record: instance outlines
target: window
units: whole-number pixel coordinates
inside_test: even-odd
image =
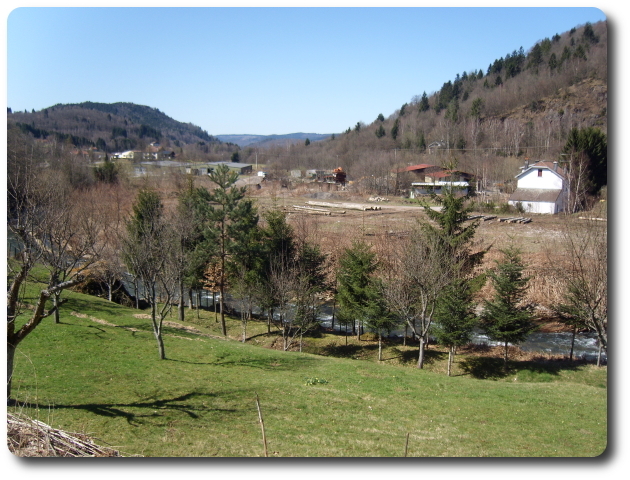
[[[542,177],[542,173],[543,171],[542,169],[538,169],[538,177]]]

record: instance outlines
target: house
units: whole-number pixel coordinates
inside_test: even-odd
[[[433,193],[437,194],[441,194],[445,188],[455,188],[464,195],[468,195],[471,180],[474,176],[468,173],[455,170],[448,170],[441,167],[435,167],[437,170],[432,169],[424,174],[424,181],[414,182],[411,183],[410,198],[415,198],[419,195],[425,195]]]
[[[520,174],[516,175],[517,187],[507,203],[514,206],[521,205],[526,213],[554,214],[565,210],[568,200],[568,184],[565,171],[558,167],[558,162],[551,162],[541,161],[531,165],[527,160]]]
[[[426,175],[432,173],[438,172],[444,170],[442,167],[428,164],[420,164],[416,165],[413,165],[403,168],[397,170],[397,174],[403,174],[408,173],[414,178],[419,181],[426,181]]]
[[[222,161],[224,162],[212,162],[207,165],[211,170],[215,168],[220,165],[226,165],[231,171],[235,171],[240,175],[250,174],[254,171],[251,164],[244,164],[236,162],[228,162]]]

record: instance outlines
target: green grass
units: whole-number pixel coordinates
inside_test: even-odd
[[[63,293],[69,300],[63,307],[60,325],[46,319],[18,348],[12,395],[21,403],[9,411],[22,411],[55,427],[90,434],[103,444],[113,445],[126,455],[164,456],[262,456],[263,450],[255,398],[259,396],[270,456],[311,456],[324,457],[403,456],[407,432],[409,436],[408,456],[593,457],[605,451],[607,438],[607,407],[606,370],[587,365],[569,366],[512,361],[509,375],[502,374],[502,364],[491,358],[458,356],[454,377],[446,377],[444,353],[430,348],[426,370],[415,369],[415,347],[388,343],[384,362],[376,362],[374,343],[351,340],[346,348],[344,337],[322,334],[306,339],[307,349],[336,357],[265,349],[278,334],[267,335],[264,322],[250,323],[247,343],[217,338],[221,332],[212,312],[187,313],[187,324],[208,335],[203,336],[173,328],[165,328],[166,360],[160,361],[149,320],[133,317],[138,311],[76,293]],[[240,338],[240,321],[229,319],[229,337]],[[118,328],[96,323],[90,317],[110,322]],[[77,311],[88,319],[70,315]]]

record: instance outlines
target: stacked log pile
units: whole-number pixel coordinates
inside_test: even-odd
[[[307,204],[309,205],[322,207],[335,208],[348,209],[353,210],[372,211],[376,211],[381,210],[381,206],[350,203],[332,203],[326,202],[308,201]]]
[[[7,439],[9,450],[17,456],[26,457],[121,457],[120,453],[112,448],[99,446],[93,443],[91,439],[85,435],[75,433],[71,434],[51,427],[40,421],[32,419],[23,415],[14,415],[7,412]]]

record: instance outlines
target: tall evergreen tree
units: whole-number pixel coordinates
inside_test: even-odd
[[[224,303],[228,264],[234,255],[243,254],[243,248],[249,241],[252,230],[257,226],[258,216],[252,201],[245,198],[246,187],[238,187],[234,185],[238,177],[237,172],[231,172],[226,165],[220,165],[209,175],[211,180],[216,186],[209,196],[209,203],[206,208],[209,221],[209,227],[206,232],[208,248],[213,248],[213,254],[217,257],[220,268],[219,288],[220,294],[220,311],[222,331],[223,335],[227,336],[224,311]]]
[[[471,341],[473,330],[477,323],[477,318],[474,312],[474,305],[472,293],[469,282],[465,279],[457,278],[446,286],[438,300],[435,312],[435,321],[433,333],[439,343],[449,348],[449,355],[447,373],[451,376],[452,365],[457,347],[467,345]]]
[[[504,368],[507,373],[508,366],[508,347],[510,343],[516,344],[525,340],[536,328],[530,308],[522,304],[528,285],[529,277],[524,276],[525,266],[521,258],[520,250],[511,246],[501,250],[504,259],[497,261],[497,269],[488,273],[491,279],[495,291],[493,299],[484,301],[484,310],[481,317],[482,324],[486,332],[491,339],[504,344]]]
[[[397,117],[396,120],[395,119],[394,124],[391,130],[391,135],[394,140],[397,138],[399,131],[399,120]]]
[[[428,99],[426,92],[425,93],[424,91],[419,104],[419,111],[422,112],[428,111],[430,107]]]
[[[371,251],[370,245],[363,241],[355,241],[350,248],[346,249],[339,261],[337,301],[340,307],[339,318],[346,318],[358,323],[358,338],[360,338],[362,324],[369,313],[369,306],[379,292],[374,283],[373,275],[377,267],[376,254]]]
[[[585,155],[588,163],[587,167],[589,172],[590,184],[588,191],[591,194],[596,194],[603,186],[607,184],[607,135],[598,128],[594,127],[588,127],[580,129],[576,128],[571,129],[566,143],[563,149],[564,159],[570,162],[576,159],[581,155]]]
[[[277,306],[277,301],[272,280],[272,271],[279,265],[294,259],[296,252],[295,236],[293,228],[287,222],[285,212],[275,206],[263,213],[264,225],[261,229],[260,236],[263,262],[261,266],[261,274],[257,288],[257,295],[262,309],[267,312],[268,322],[268,333],[271,333],[271,324],[274,310]]]

